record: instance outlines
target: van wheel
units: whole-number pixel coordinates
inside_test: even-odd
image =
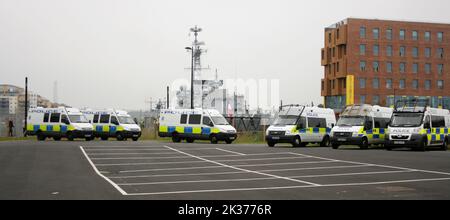
[[[329,136],[325,136],[323,140],[320,145],[322,147],[329,147],[330,145],[330,137]]]
[[[300,147],[302,144],[301,140],[299,136],[296,136],[293,141],[292,144],[293,147]]]
[[[133,137],[132,140],[136,142],[136,140],[137,142],[139,138],[137,137]]]
[[[119,131],[116,135],[117,142],[118,141],[123,141],[125,139],[122,133],[120,132]]]
[[[338,144],[332,144],[332,149],[336,149],[335,150],[339,148],[341,146]]]
[[[212,135],[210,138],[211,145],[212,144],[217,144],[218,143],[218,139],[217,139],[216,135]]]
[[[233,141],[228,139],[229,140],[225,140],[226,144],[232,144]]]
[[[443,151],[447,151],[448,149],[448,140],[447,137],[444,141],[443,145],[441,147],[442,152]]]
[[[56,141],[60,141],[61,139],[61,137],[54,137],[52,138]]]
[[[37,140],[40,141],[44,141],[46,138],[47,137],[40,132],[38,132],[37,135]]]
[[[368,139],[365,137],[362,139],[362,142],[360,146],[361,149],[368,149],[369,147]]]
[[[189,143],[194,143],[194,139],[192,138],[186,138],[186,142]]]
[[[102,136],[101,139],[102,141],[106,141],[110,138],[106,136]]]
[[[67,135],[67,139],[70,141],[74,141],[73,133],[72,132],[68,132]]]
[[[181,138],[179,137],[177,133],[174,133],[172,136],[172,141],[175,143],[180,143],[181,142]]]
[[[394,149],[389,145],[385,145],[385,149],[388,151],[392,151]]]
[[[427,148],[428,142],[427,138],[424,138],[422,141],[422,142],[419,147],[419,150],[425,152]]]

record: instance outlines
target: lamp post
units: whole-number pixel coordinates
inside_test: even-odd
[[[191,52],[191,109],[194,109],[194,105],[193,100],[194,102],[193,93],[193,88],[194,84],[193,86],[194,70],[194,49],[191,47],[185,47],[186,50],[190,50]]]

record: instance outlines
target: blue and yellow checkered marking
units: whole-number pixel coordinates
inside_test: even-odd
[[[302,134],[329,134],[331,132],[331,128],[305,128],[307,129],[302,129],[298,130],[299,133]],[[294,128],[292,132],[294,133],[297,132],[297,130]]]
[[[216,128],[204,127],[181,126],[160,126],[159,128],[159,132],[164,133],[168,133],[170,134],[176,132],[182,134],[206,134],[208,135],[214,133],[220,133],[220,130]]]

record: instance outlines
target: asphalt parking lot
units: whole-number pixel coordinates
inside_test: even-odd
[[[296,148],[285,146],[269,148],[264,145],[235,145],[196,143],[122,142],[64,142],[48,141],[44,142],[25,141],[0,143],[0,175],[5,178],[0,179],[0,199],[182,199],[231,199],[235,200],[298,199],[450,199],[450,152],[435,151],[419,152],[400,150],[390,152],[382,149],[360,150],[356,148],[347,148],[336,150],[318,147]]]

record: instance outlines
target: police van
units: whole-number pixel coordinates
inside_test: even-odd
[[[141,135],[141,129],[132,118],[126,111],[112,109],[102,110],[91,110],[87,109],[82,111],[92,123],[94,128],[94,133],[95,137],[99,138],[106,141],[111,137],[115,137],[119,141],[128,140],[126,139],[130,138],[134,141],[138,141]]]
[[[410,147],[424,151],[429,147],[439,147],[443,150],[447,150],[447,148],[449,141],[450,117],[450,111],[445,109],[430,108],[426,106],[422,107],[414,106],[403,106],[395,110],[388,128],[389,134],[386,138],[386,150],[392,150],[393,148],[406,147]]]
[[[384,143],[388,125],[392,115],[393,109],[384,107],[368,105],[350,105],[352,106],[347,106],[340,116],[336,127],[332,128],[331,136],[332,148],[337,149],[342,145],[358,145],[362,149],[368,149],[370,145],[376,144],[383,145]]]
[[[27,124],[27,135],[36,135],[38,140],[42,141],[48,138],[52,138],[56,141],[60,141],[64,137],[71,141],[72,141],[76,138],[83,138],[89,141],[93,139],[93,129],[92,124],[90,124],[88,120],[81,111],[75,108],[67,108],[63,107],[55,108],[45,108],[39,107],[37,108],[30,108],[28,113]]]
[[[288,106],[283,106],[276,119],[266,131],[266,141],[269,147],[273,147],[279,143],[290,143],[295,147],[301,146],[303,147],[310,143],[320,143],[321,146],[328,147],[330,143],[330,136],[329,136],[331,129],[336,123],[335,113],[332,109],[328,109],[316,107],[309,107],[297,105],[290,105]]]
[[[237,133],[235,128],[229,124],[227,120],[216,110],[198,109],[166,109],[160,111],[159,124],[159,137],[171,137],[173,141],[177,143],[185,139],[188,143],[192,143],[196,140],[210,140],[211,144],[216,144],[220,141],[224,141],[228,144],[231,144],[237,137]]]

